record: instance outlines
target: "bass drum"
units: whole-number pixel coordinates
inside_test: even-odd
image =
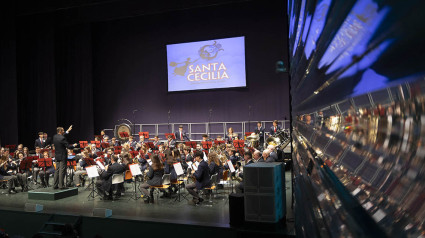
[[[124,133],[126,132],[129,135],[131,135],[131,127],[127,124],[124,123],[117,126],[116,125],[115,132],[115,137],[118,138],[121,142],[129,140],[128,139],[128,137],[124,137],[123,134]]]

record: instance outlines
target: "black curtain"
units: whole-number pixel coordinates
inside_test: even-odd
[[[54,52],[54,28],[52,19],[46,15],[44,17],[32,18],[23,17],[18,20],[17,27],[17,77],[18,113],[19,143],[23,143],[26,146],[33,148],[35,139],[38,138],[37,131],[47,132],[50,137],[55,132],[56,118],[56,88],[55,75]]]
[[[68,127],[70,125],[74,125],[73,130],[70,134],[68,140],[74,142],[78,140],[89,140],[94,138],[93,121],[93,100],[92,69],[91,30],[90,24],[84,24],[65,27],[56,30],[55,39],[55,57],[56,79],[56,100],[57,122],[58,126]]]
[[[13,2],[5,1],[0,4],[0,27],[2,36],[0,38],[0,77],[2,86],[0,92],[0,147],[9,144],[16,144],[18,141],[17,104],[17,91],[16,68],[16,30],[14,12],[15,14],[15,6]]]

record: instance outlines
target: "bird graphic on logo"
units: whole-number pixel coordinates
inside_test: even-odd
[[[191,58],[189,56],[186,61],[178,63],[176,62],[170,62],[169,66],[174,67],[175,67],[173,75],[177,75],[184,76],[186,72],[188,67],[191,63],[195,63],[197,61],[201,58],[207,60],[211,60],[217,57],[219,51],[224,51],[221,44],[214,41],[215,42],[211,45],[205,45],[201,47],[198,51],[200,58],[197,59],[191,62]],[[176,67],[180,64],[184,64],[182,66]]]

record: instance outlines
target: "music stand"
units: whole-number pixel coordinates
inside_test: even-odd
[[[235,140],[234,139],[233,144],[235,148],[235,149],[239,149],[244,147],[244,140]]]
[[[139,132],[139,138],[142,134],[143,135],[145,139],[149,139],[149,132]]]
[[[148,147],[149,148],[153,150],[155,150],[156,149],[154,144],[152,143],[154,142],[147,142],[145,143]]]
[[[83,149],[88,146],[88,141],[79,141],[80,147],[81,148]]]
[[[39,157],[35,157],[27,156],[29,157],[24,158],[21,162],[19,166],[19,170],[23,173],[27,173],[28,171],[30,174],[30,170],[32,167],[33,160]],[[33,189],[30,182],[27,182],[27,185],[29,189]]]
[[[137,194],[137,187],[138,189],[137,182],[137,178],[135,177],[142,175],[142,173],[138,164],[136,163],[132,164],[129,164],[129,170],[134,179],[134,189],[133,196],[130,196],[130,199],[132,199],[136,200],[140,198]],[[139,190],[141,193],[140,187]]]
[[[209,150],[212,146],[212,142],[210,141],[202,141],[202,148],[205,150]]]
[[[137,151],[130,151],[130,156],[131,154],[132,158],[134,158],[140,153]]]
[[[97,154],[96,155],[99,157],[100,157],[105,153],[100,151],[95,153]]]
[[[103,149],[107,149],[109,147],[109,143],[105,143],[103,142],[102,141],[101,146]]]
[[[215,139],[214,144],[218,145],[225,144],[225,141],[220,141],[216,140]]]
[[[91,178],[91,181],[89,185],[86,189],[87,190],[91,185],[92,187],[91,191],[92,190],[88,196],[88,200],[94,199],[96,196],[100,196],[100,195],[95,188],[94,179],[99,176],[97,169],[98,168],[94,165],[90,165],[92,166],[86,166],[86,169],[88,177]],[[91,160],[94,162],[92,158]]]
[[[196,148],[196,142],[194,141],[185,141],[185,145],[188,146],[192,148]]]
[[[38,166],[41,168],[43,168],[43,171],[46,171],[46,168],[49,167],[53,166],[53,163],[52,158],[42,158],[37,160],[38,162]],[[49,176],[47,176],[46,181],[47,179],[46,184],[47,182],[46,186],[48,183]]]
[[[91,157],[87,158],[83,158],[83,160],[84,160],[86,164],[86,168],[90,166],[95,166],[96,164],[96,163],[93,158],[89,158]],[[94,184],[94,179],[93,177],[91,181],[85,190],[89,190],[90,188],[90,186],[92,186],[92,190],[93,190],[95,185]],[[94,197],[94,194],[93,195]],[[90,198],[90,195],[89,196]]]
[[[100,148],[100,141],[90,141],[91,144],[95,144],[96,146],[96,148]]]
[[[172,135],[174,141],[176,139],[174,133],[165,133],[166,140],[167,138],[168,140],[168,136],[171,135]]]

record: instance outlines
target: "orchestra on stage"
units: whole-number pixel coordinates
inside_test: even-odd
[[[258,163],[283,162],[283,148],[289,144],[289,132],[280,128],[276,119],[268,132],[259,121],[251,134],[239,135],[230,127],[224,137],[211,138],[206,134],[202,135],[202,141],[193,141],[181,125],[175,133],[166,133],[162,139],[160,134],[150,138],[148,132],[140,132],[138,138],[130,134],[124,134],[111,138],[103,131],[91,141],[79,141],[73,145],[68,142],[67,136],[72,129],[71,125],[66,132],[62,127],[57,127],[57,133],[52,139],[45,133],[39,132],[34,144],[34,150],[30,150],[21,144],[15,148],[1,147],[0,156],[0,178],[1,184],[11,194],[17,193],[17,187],[22,192],[40,188],[65,189],[72,187],[84,187],[92,182],[93,190],[103,200],[113,200],[127,193],[123,183],[116,183],[114,177],[123,176],[124,182],[135,182],[135,193],[139,192],[145,203],[154,203],[155,192],[163,198],[170,198],[176,195],[184,187],[192,197],[191,204],[201,204],[204,199],[203,195],[211,194],[213,189],[221,189],[231,179],[237,192],[243,192],[243,169],[246,164]],[[93,176],[93,167],[97,168]]]

